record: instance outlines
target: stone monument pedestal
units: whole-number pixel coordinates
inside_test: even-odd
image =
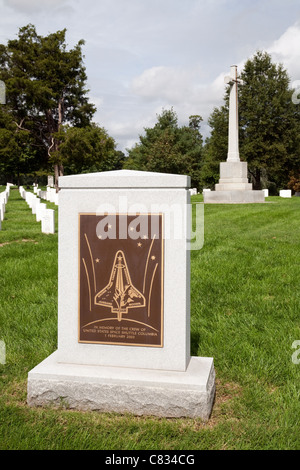
[[[80,410],[93,410],[173,417],[197,417],[207,420],[211,412],[215,391],[215,378],[213,358],[190,357],[190,257],[189,244],[191,227],[190,178],[186,176],[122,170],[117,171],[61,177],[59,181],[58,316],[58,350],[28,373],[28,402],[29,406],[61,405]]]
[[[247,162],[237,161],[220,162],[220,176],[219,183],[215,185],[215,191],[205,192],[203,193],[204,199],[204,203],[228,203],[232,204],[245,203],[265,203],[265,195],[263,191],[252,189],[252,184],[248,182],[247,173]]]
[[[68,364],[59,362],[56,352],[30,371],[28,378],[28,405],[33,406],[42,406],[48,404],[86,411],[91,410],[106,412],[131,413],[137,415],[150,415],[162,417],[199,417],[206,421],[210,415],[215,393],[215,372],[212,358],[192,357],[185,372],[130,368],[96,366],[77,364]]]

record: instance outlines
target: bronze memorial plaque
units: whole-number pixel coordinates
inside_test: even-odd
[[[118,214],[101,215],[81,213],[79,217],[79,342],[159,347],[163,347],[163,214],[142,214],[138,215]]]

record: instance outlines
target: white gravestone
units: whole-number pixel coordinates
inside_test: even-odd
[[[41,224],[41,229],[42,233],[49,234],[54,234],[55,232],[55,211],[51,209],[46,209],[42,215]]]
[[[31,200],[31,204],[32,214],[34,214],[35,216],[36,212],[36,207],[37,199],[38,199],[34,194]]]
[[[36,221],[39,222],[41,221],[44,213],[47,209],[47,205],[45,203],[41,203],[37,205],[36,216]]]
[[[190,357],[190,254],[188,244],[191,228],[191,213],[189,189],[191,179],[187,176],[122,170],[118,171],[60,177],[59,182],[59,247],[58,290],[58,349],[28,374],[28,402],[31,407],[53,403],[59,405],[62,396],[70,408],[133,413],[139,415],[151,415],[175,417],[186,416],[208,419],[212,408],[215,390],[215,382],[213,358]]]
[[[54,185],[54,177],[50,175],[48,175],[48,186],[53,187]]]
[[[189,190],[191,196],[197,195],[197,188],[193,188]]]
[[[291,198],[292,196],[292,191],[290,190],[280,190],[280,197],[287,198]]]
[[[204,199],[204,203],[260,203],[265,202],[264,191],[253,191],[252,184],[248,182],[248,177],[247,162],[240,161],[239,148],[238,104],[238,84],[240,81],[237,77],[237,66],[231,66],[231,71],[230,76],[225,78],[225,83],[230,85],[229,112],[228,147],[227,161],[220,163],[220,176],[219,183],[215,185],[215,191],[207,192],[203,193]]]
[[[4,193],[1,193],[0,198],[0,205],[1,203],[3,217],[4,217],[4,214],[6,210],[6,199],[4,195],[2,194]],[[1,219],[3,220],[3,218]]]

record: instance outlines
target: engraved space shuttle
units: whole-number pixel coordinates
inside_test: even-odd
[[[127,264],[123,250],[116,251],[109,282],[105,288],[104,288],[95,295],[94,301],[96,305],[110,307],[112,313],[117,313],[118,322],[122,320],[122,315],[128,313],[128,309],[132,308],[143,307],[147,304],[144,296],[137,288],[133,286]]]

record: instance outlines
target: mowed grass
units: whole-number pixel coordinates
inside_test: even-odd
[[[45,235],[16,189],[11,192],[0,234],[0,302],[0,340],[5,341],[7,354],[5,365],[0,365],[0,449],[53,449],[155,450],[248,449],[300,449],[300,400],[300,365],[292,362],[293,342],[300,339],[300,198],[284,199],[271,197],[266,204],[250,205],[205,205],[205,241],[201,251],[191,251],[191,323],[192,355],[214,357],[217,379],[217,394],[211,418],[207,424],[198,419],[165,419],[108,413],[82,412],[47,407],[40,409],[28,408],[26,401],[27,373],[32,368],[56,349],[57,327],[57,235]],[[201,199],[197,196],[192,199],[196,203]]]

